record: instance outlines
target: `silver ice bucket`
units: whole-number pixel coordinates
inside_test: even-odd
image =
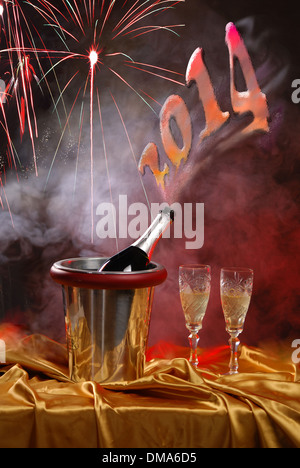
[[[97,272],[107,258],[74,258],[58,261],[52,267],[50,273],[54,281],[62,286],[63,294],[67,344],[69,360],[69,377],[76,382],[93,380],[101,383],[105,382],[126,381],[135,380],[143,375],[154,288],[166,279],[167,273],[164,267],[155,263],[150,263],[147,270],[136,272]]]

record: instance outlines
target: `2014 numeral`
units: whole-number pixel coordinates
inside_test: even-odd
[[[268,132],[269,128],[268,119],[269,115],[266,96],[260,89],[247,49],[238,31],[233,23],[229,23],[226,27],[225,39],[229,53],[230,75],[230,92],[233,111],[237,114],[252,113],[254,119],[242,130],[242,134],[249,134],[256,131]],[[165,102],[160,113],[160,131],[162,142],[168,161],[161,170],[159,152],[156,144],[152,142],[146,146],[141,156],[139,164],[139,169],[144,175],[146,166],[150,169],[156,180],[158,186],[165,188],[165,179],[170,171],[170,164],[178,169],[181,163],[186,164],[192,145],[192,124],[190,114],[184,100],[178,95],[170,95]],[[192,83],[196,83],[200,99],[202,103],[205,116],[206,126],[200,134],[198,144],[222,127],[230,117],[230,113],[222,111],[219,106],[209,74],[203,59],[203,49],[197,48],[189,60],[186,72],[186,85],[190,87]],[[236,89],[234,77],[234,58],[238,59],[245,81],[248,90],[241,92]],[[182,147],[179,146],[171,130],[171,120],[174,120],[180,132],[182,140]]]

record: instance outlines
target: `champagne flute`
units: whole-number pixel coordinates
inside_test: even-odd
[[[191,264],[193,265],[181,265],[179,268],[179,288],[181,303],[185,319],[187,329],[190,331],[189,339],[190,347],[190,356],[189,361],[193,366],[197,367],[198,363],[198,357],[197,350],[199,339],[198,332],[202,327],[202,323],[206,310],[210,294],[211,278],[211,269],[209,265]]]
[[[230,346],[231,354],[229,365],[229,370],[228,375],[234,374],[238,374],[238,349],[240,342],[238,337],[243,330],[245,320],[249,306],[253,287],[253,270],[246,268],[222,268],[220,276],[220,290],[222,307],[226,325],[226,330],[230,336],[229,342]]]

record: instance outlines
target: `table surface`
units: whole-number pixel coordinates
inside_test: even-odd
[[[0,365],[0,447],[69,448],[202,448],[300,447],[300,388],[299,367],[292,362],[292,349],[278,343],[259,348],[240,345],[240,374],[232,376],[221,375],[228,371],[229,351],[228,345],[201,351],[199,369],[193,368],[188,361],[188,349],[161,342],[148,351],[144,377],[131,382],[118,382],[101,385],[93,381],[77,383],[71,382],[68,377],[66,346],[41,335],[30,335],[7,347],[6,362]]]

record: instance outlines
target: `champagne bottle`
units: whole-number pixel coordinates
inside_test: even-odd
[[[116,254],[106,261],[104,265],[98,271],[137,271],[146,269],[150,261],[152,254],[157,243],[167,228],[174,219],[174,211],[167,207],[162,210],[159,213],[152,223],[143,235],[130,246]]]

